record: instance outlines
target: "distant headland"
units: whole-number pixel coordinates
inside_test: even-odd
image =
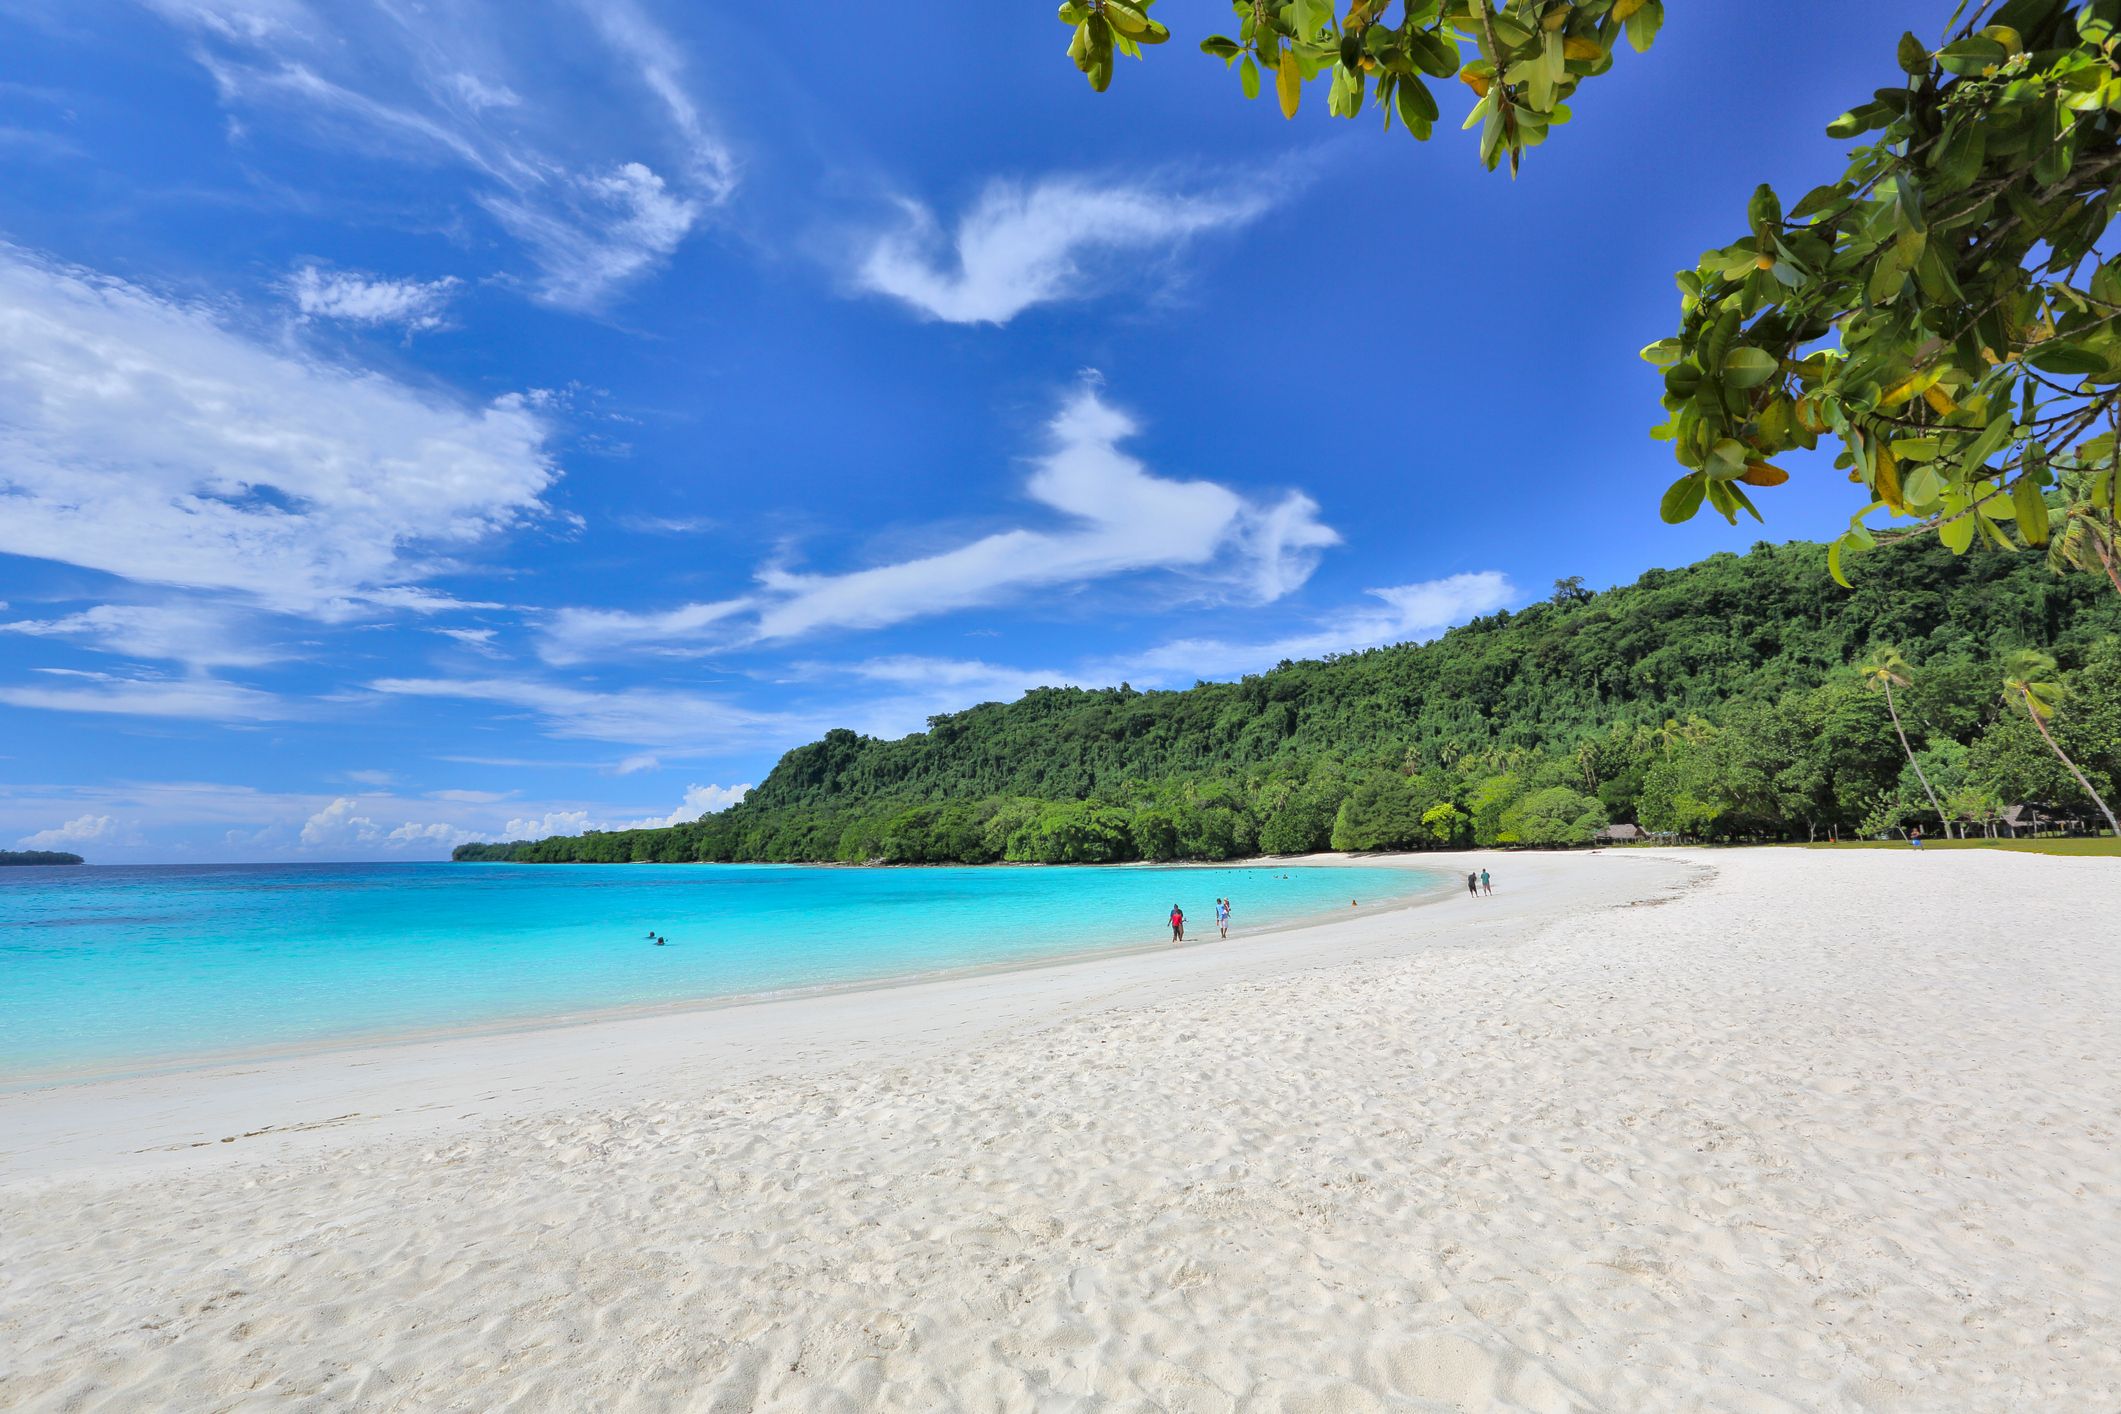
[[[73,853],[53,851],[0,851],[0,866],[25,866],[80,865],[85,863],[83,857]]]

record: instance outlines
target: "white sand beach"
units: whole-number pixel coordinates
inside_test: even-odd
[[[1496,898],[1449,897],[1258,938],[821,997],[383,1047],[0,1095],[0,1405],[9,1410],[934,1410],[2110,1411],[2121,1407],[2121,870],[2114,862],[2001,853],[1750,851],[1461,856],[1496,872]]]

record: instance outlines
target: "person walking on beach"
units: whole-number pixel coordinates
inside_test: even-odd
[[[1492,895],[1492,881],[1488,870],[1483,868],[1479,875],[1483,894]]]
[[[1221,939],[1227,940],[1230,912],[1230,904],[1228,899],[1219,897],[1216,901],[1215,919]]]
[[[1475,872],[1469,872],[1467,881],[1470,895],[1478,898],[1480,893],[1479,882],[1479,874]]]
[[[1169,921],[1172,931],[1172,940],[1174,944],[1182,943],[1184,939],[1184,915],[1181,908],[1174,903],[1169,917]]]

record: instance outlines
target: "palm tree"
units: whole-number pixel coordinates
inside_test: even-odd
[[[1898,714],[1893,692],[1895,686],[1906,687],[1911,684],[1912,669],[1895,647],[1881,644],[1861,670],[1865,681],[1870,686],[1883,689],[1891,718],[1903,750],[1923,789],[1944,827],[1948,838],[1952,837],[1951,818],[1945,813],[1913,752]]]
[[[2104,573],[2117,592],[2121,592],[2121,539],[2117,539],[2111,520],[2102,525],[2087,508],[2069,513],[2060,534],[2055,534],[2048,544],[2047,556],[2050,567],[2060,572],[2073,567],[2087,572]]]
[[[2035,650],[2019,650],[2008,660],[2004,688],[2004,700],[2023,705],[2036,729],[2056,756],[2072,774],[2086,794],[2101,809],[2116,837],[2121,837],[2121,822],[2117,822],[2113,811],[2050,734],[2046,722],[2055,712],[2062,696],[2062,687],[2052,679],[2057,666],[2052,656]]]

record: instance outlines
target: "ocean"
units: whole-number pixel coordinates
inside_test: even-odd
[[[0,1084],[163,1069],[208,1060],[421,1034],[528,1024],[619,1009],[776,994],[1059,958],[1169,941],[1165,920],[1174,902],[1185,908],[1189,938],[1213,945],[1213,899],[1233,899],[1233,935],[1410,896],[1450,882],[1437,872],[1381,867],[826,868],[761,865],[536,865],[438,864],[15,867],[0,870]]]

